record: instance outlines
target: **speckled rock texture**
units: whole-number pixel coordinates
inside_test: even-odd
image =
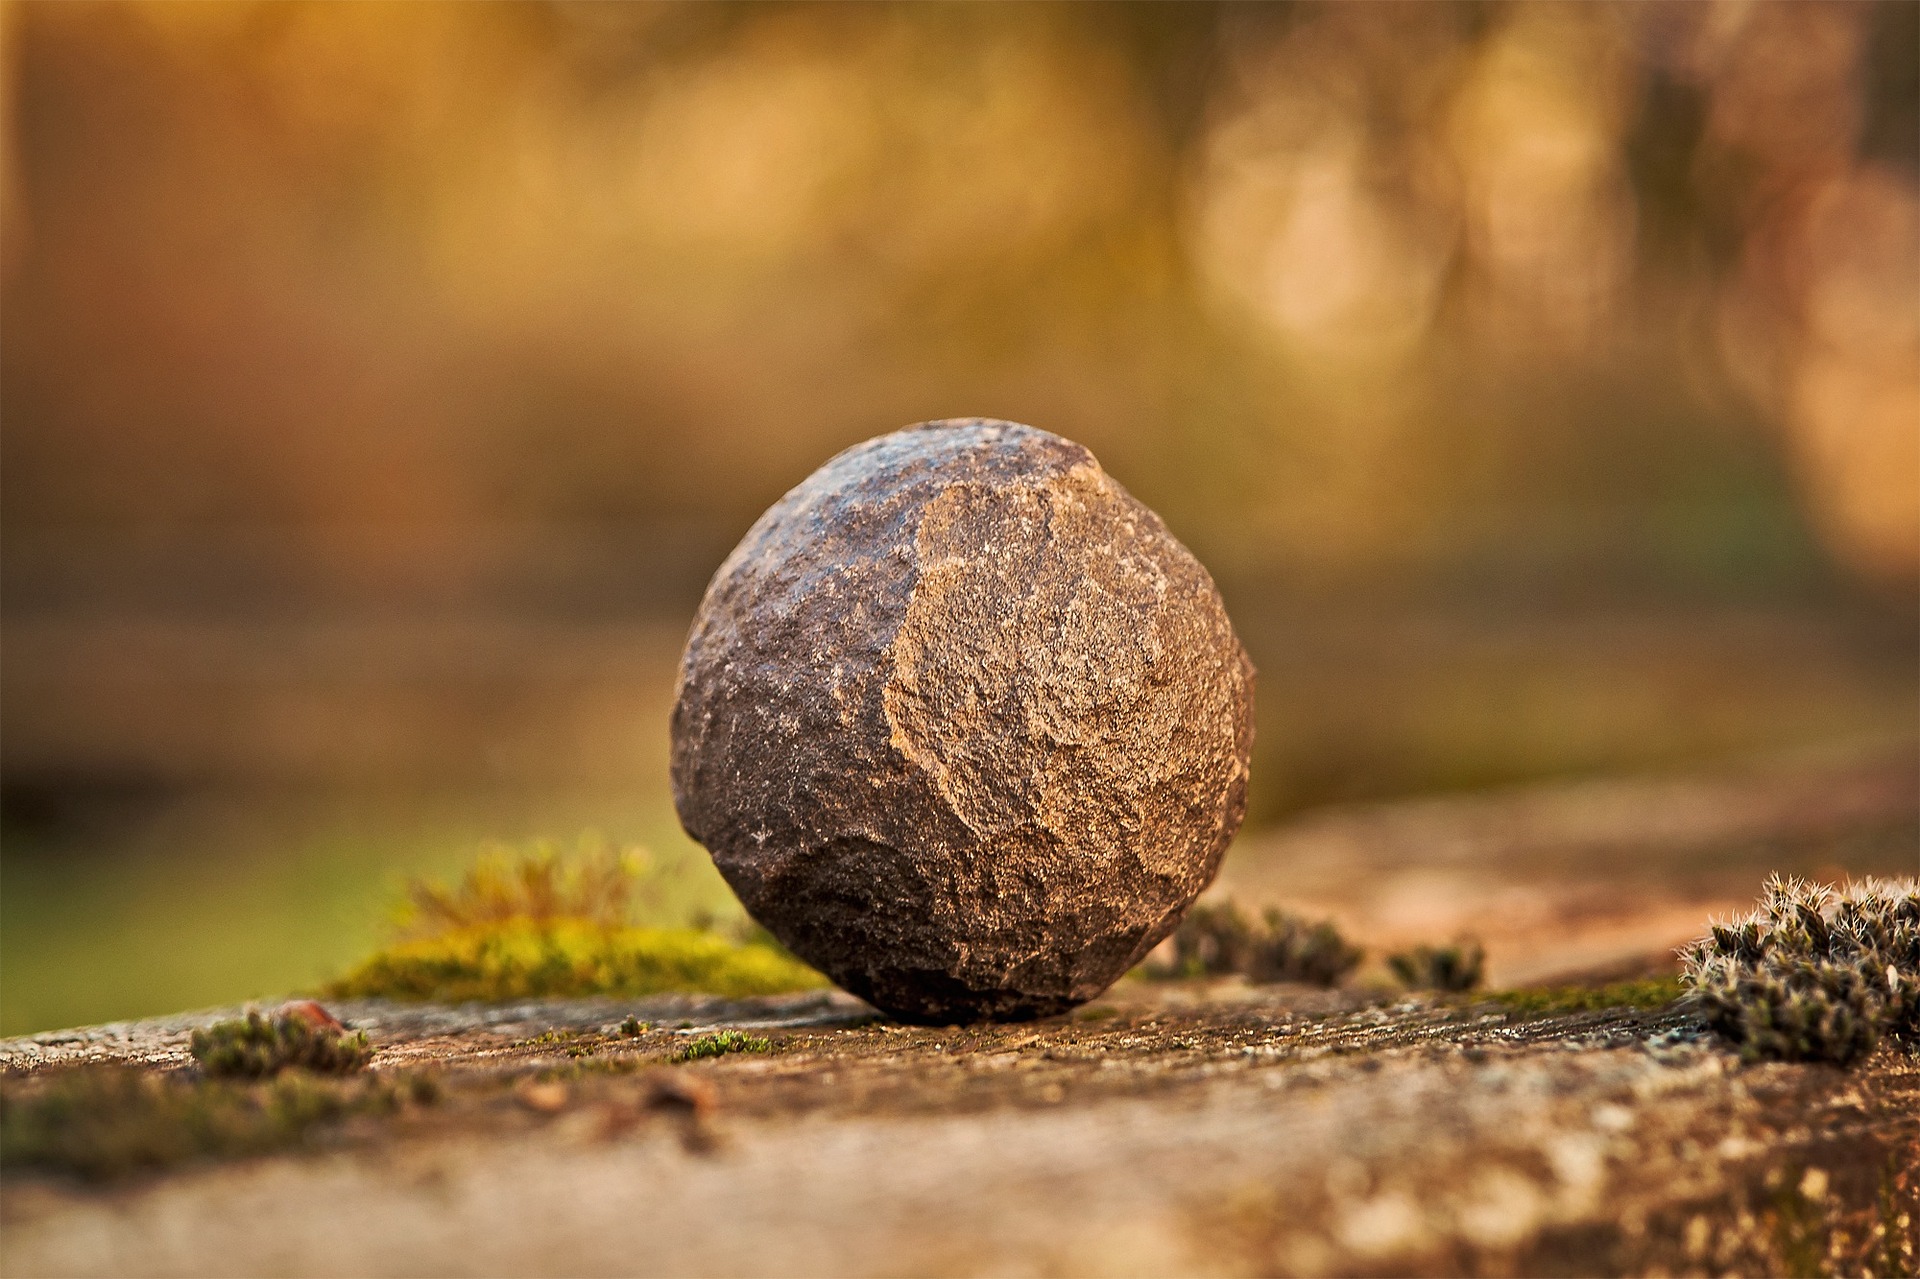
[[[1083,446],[1013,422],[964,419],[923,424],[866,442],[833,458],[763,515],[714,576],[687,643],[672,722],[672,772],[677,812],[758,921],[840,985],[901,1019],[944,1022],[1048,1016],[1096,996],[1163,939],[1214,874],[1243,817],[1252,729],[1253,672],[1209,574],[1152,513],[1110,478]]]

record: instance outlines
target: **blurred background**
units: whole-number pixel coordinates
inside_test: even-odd
[[[708,574],[761,510],[838,448],[923,418],[981,414],[1027,421],[1084,442],[1214,570],[1261,672],[1251,841],[1361,802],[1533,782],[1857,756],[1912,782],[1920,677],[1920,5],[1690,4],[10,4],[0,9],[0,854],[0,1033],[270,994],[328,975],[369,944],[392,876],[460,865],[476,840],[605,831],[685,869],[688,902],[726,910],[726,892],[676,829],[666,789],[665,717],[677,651]]]

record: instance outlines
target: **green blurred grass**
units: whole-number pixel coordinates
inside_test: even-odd
[[[702,913],[723,920],[741,915],[739,906],[701,849],[681,834],[664,799],[650,806],[577,799],[519,805],[484,796],[449,796],[426,800],[346,801],[293,797],[235,800],[233,806],[202,804],[72,846],[54,846],[23,833],[0,843],[0,1034],[10,1035],[284,995],[337,977],[389,936],[390,912],[406,876],[458,877],[481,845],[495,839],[568,841],[588,827],[651,850],[663,888],[654,923],[680,924]]]

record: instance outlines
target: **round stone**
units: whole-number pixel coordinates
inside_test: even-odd
[[[672,775],[677,812],[757,921],[841,986],[901,1019],[940,1022],[1050,1015],[1098,995],[1169,933],[1215,872],[1243,817],[1252,731],[1253,671],[1208,573],[1157,517],[1108,476],[1085,447],[1009,421],[965,419],[927,423],[865,442],[834,457],[765,513],[719,569],[700,607],[683,657],[672,723]]]

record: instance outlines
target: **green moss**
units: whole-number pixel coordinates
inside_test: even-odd
[[[825,978],[778,949],[761,943],[737,943],[710,932],[685,928],[610,927],[587,920],[517,921],[468,927],[395,945],[368,958],[326,989],[334,997],[381,997],[419,1000],[500,1002],[539,997],[638,996],[677,991],[695,991],[731,997],[773,994],[822,987]]]
[[[710,927],[638,927],[635,917],[655,916],[662,884],[643,851],[621,850],[589,837],[570,855],[546,846],[488,849],[453,887],[418,881],[409,884],[395,943],[364,960],[325,989],[330,996],[494,1002],[543,997],[634,996],[687,991],[739,997],[819,988],[825,979],[786,953],[771,937],[757,931],[728,936]]]
[[[1680,998],[1684,992],[1679,977],[1620,982],[1595,987],[1554,987],[1515,989],[1493,993],[1489,998],[1513,1012],[1524,1015],[1552,1015],[1622,1008],[1649,1010],[1665,1008]]]
[[[697,1037],[673,1053],[670,1060],[676,1062],[684,1062],[745,1052],[760,1053],[770,1052],[773,1048],[771,1041],[762,1037],[750,1036],[738,1030],[725,1030]]]
[[[66,1173],[92,1180],[105,1180],[200,1159],[254,1155],[298,1145],[317,1127],[355,1114],[388,1113],[399,1107],[401,1092],[390,1080],[336,1081],[292,1070],[269,1081],[247,1082],[158,1074],[117,1067],[85,1067],[0,1086],[0,1165],[9,1171],[30,1170]]]
[[[192,1032],[190,1053],[207,1074],[218,1077],[261,1078],[295,1067],[322,1073],[347,1074],[364,1069],[373,1054],[365,1034],[312,1025],[297,1016],[282,1014],[269,1017],[250,1010],[244,1018],[225,1020]]]

